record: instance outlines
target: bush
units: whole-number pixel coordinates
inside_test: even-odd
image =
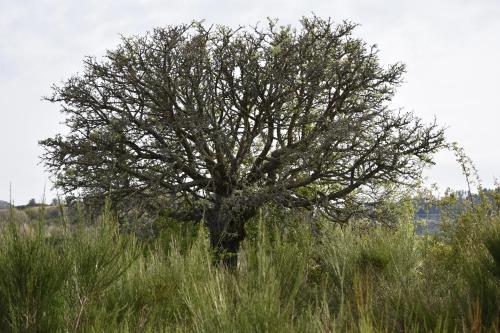
[[[320,332],[345,331],[499,331],[500,287],[500,217],[477,205],[454,220],[454,225],[444,234],[418,236],[407,216],[389,227],[361,221],[347,227],[341,227],[303,212],[264,210],[247,228],[248,237],[241,246],[238,268],[229,270],[214,263],[206,228],[189,224],[180,226],[171,221],[159,220],[159,238],[138,241],[133,233],[120,231],[111,213],[104,211],[98,224],[84,223],[67,226],[50,225],[51,233],[40,223],[32,226],[31,232],[23,232],[18,225],[10,223],[0,236],[0,331],[25,332],[99,331],[182,332]]]
[[[62,327],[62,319],[64,311],[63,290],[64,284],[69,275],[69,263],[66,257],[56,248],[47,244],[40,226],[34,234],[22,234],[13,223],[0,237],[0,331],[27,332],[56,332]]]

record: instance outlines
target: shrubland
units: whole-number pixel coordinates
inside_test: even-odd
[[[344,227],[302,211],[290,211],[269,207],[264,208],[247,224],[247,236],[241,247],[237,266],[228,268],[216,262],[206,229],[200,224],[179,224],[167,217],[160,217],[155,223],[155,237],[139,238],[130,230],[119,224],[110,207],[106,208],[99,218],[91,221],[82,216],[78,222],[68,223],[62,215],[59,224],[53,223],[48,227],[41,213],[38,221],[29,223],[29,232],[19,227],[14,213],[9,221],[3,223],[0,242],[0,330],[8,332],[55,332],[64,331],[87,332],[233,332],[438,331],[495,332],[500,329],[500,223],[498,195],[493,195],[456,215],[443,217],[441,234],[416,234],[411,205],[399,203],[399,219],[390,225],[362,219]],[[441,203],[448,206],[454,197],[449,197]]]

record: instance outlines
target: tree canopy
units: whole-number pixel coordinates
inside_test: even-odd
[[[362,194],[368,189],[390,183],[407,184],[418,179],[423,165],[431,162],[431,154],[443,145],[443,130],[434,123],[426,124],[410,113],[392,109],[389,104],[405,70],[403,64],[380,65],[377,48],[352,35],[356,25],[349,22],[336,24],[331,19],[302,18],[299,28],[278,25],[274,20],[263,26],[232,28],[224,26],[207,26],[199,22],[156,29],[140,37],[123,38],[119,46],[107,52],[103,59],[85,58],[83,71],[54,88],[48,100],[60,104],[70,133],[41,141],[46,150],[42,160],[55,176],[55,185],[65,192],[87,197],[109,196],[116,199],[139,198],[147,201],[162,199],[174,206],[176,213],[192,218],[205,217],[214,246],[234,251],[244,235],[244,223],[263,205],[270,203],[283,207],[314,209],[341,221],[350,216],[344,214],[348,199]]]

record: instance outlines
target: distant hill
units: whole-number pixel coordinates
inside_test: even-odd
[[[9,208],[10,206],[10,204],[8,202],[0,200],[0,209]]]

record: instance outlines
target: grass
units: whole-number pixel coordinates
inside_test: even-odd
[[[48,226],[42,221],[31,224],[29,233],[13,221],[5,222],[0,238],[0,332],[332,332],[408,332],[436,331],[441,332],[498,332],[500,328],[500,219],[497,208],[476,206],[449,223],[444,234],[419,236],[415,233],[413,221],[403,215],[395,227],[355,225],[341,228],[325,221],[313,221],[299,214],[262,214],[248,225],[248,236],[240,251],[238,268],[231,271],[213,264],[206,230],[194,225],[180,228],[167,221],[160,236],[152,240],[140,241],[131,234],[120,232],[112,215],[105,212],[96,224],[75,224],[71,228]]]

